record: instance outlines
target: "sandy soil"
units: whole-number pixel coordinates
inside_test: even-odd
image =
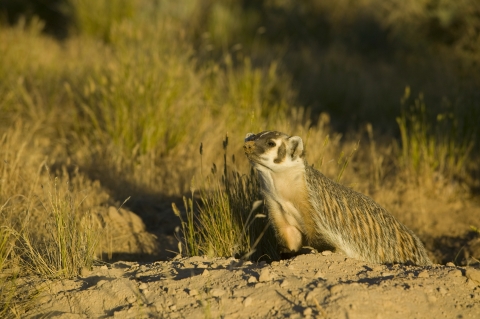
[[[473,267],[458,267],[452,264],[427,267],[370,264],[326,251],[321,253],[306,254],[271,264],[244,262],[235,259],[194,257],[149,263],[121,262],[99,266],[75,279],[46,283],[40,299],[42,306],[27,313],[30,318],[46,317],[57,318],[188,318],[480,318],[480,270]]]

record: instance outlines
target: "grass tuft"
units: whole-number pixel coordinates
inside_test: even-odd
[[[41,202],[46,214],[46,221],[44,225],[47,234],[42,238],[33,238],[27,233],[23,234],[21,240],[25,252],[24,260],[29,270],[34,273],[50,278],[69,278],[79,275],[83,269],[91,269],[95,260],[95,256],[100,237],[99,225],[94,215],[87,211],[79,211],[79,207],[83,199],[79,201],[66,185],[67,191],[59,192],[58,177],[46,184],[45,200]]]
[[[401,116],[396,119],[400,129],[402,146],[399,158],[401,167],[409,179],[415,182],[433,186],[449,183],[464,178],[467,173],[467,162],[476,141],[477,128],[466,120],[460,121],[453,112],[438,113],[433,120],[430,119],[422,93],[414,100],[412,105],[407,106],[410,101],[410,88],[406,87],[402,100],[403,110]]]
[[[230,167],[236,163],[234,155],[229,161],[228,150],[228,135],[223,141],[224,156],[222,174],[218,171],[216,164],[212,166],[211,174],[205,178],[200,191],[200,197],[197,210],[193,209],[194,196],[187,201],[184,197],[184,202],[187,213],[187,223],[182,220],[183,240],[184,244],[187,248],[186,255],[201,255],[229,257],[248,259],[270,258],[271,261],[279,258],[276,249],[276,243],[266,215],[263,211],[263,201],[259,199],[260,193],[256,175],[252,168],[249,174],[242,174]],[[174,206],[175,213],[181,218],[179,210]]]

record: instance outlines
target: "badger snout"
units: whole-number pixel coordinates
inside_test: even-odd
[[[251,141],[249,141],[245,143],[243,147],[246,154],[250,154],[254,152],[255,148],[255,142]]]

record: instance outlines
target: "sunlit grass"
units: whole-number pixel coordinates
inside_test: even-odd
[[[95,211],[102,205],[118,205],[127,199],[140,200],[147,196],[159,202],[168,202],[185,196],[183,212],[175,208],[176,214],[182,217],[181,252],[186,255],[233,256],[253,260],[278,258],[275,241],[263,208],[256,178],[241,150],[245,133],[273,129],[301,136],[306,144],[308,161],[329,177],[356,189],[381,192],[399,181],[412,191],[423,189],[428,183],[439,190],[453,183],[467,183],[476,176],[469,171],[478,168],[475,122],[464,117],[479,118],[468,105],[478,90],[474,81],[441,91],[451,83],[457,83],[458,73],[469,80],[472,62],[479,58],[475,35],[455,29],[451,46],[422,33],[406,44],[407,36],[446,10],[454,21],[458,14],[466,19],[458,25],[477,25],[471,1],[464,1],[456,7],[424,8],[421,3],[401,2],[411,11],[393,10],[366,0],[351,6],[345,1],[308,2],[276,1],[243,8],[234,1],[111,1],[71,0],[75,21],[74,32],[62,43],[42,34],[43,21],[22,19],[14,28],[0,25],[0,270],[12,276],[2,278],[0,317],[14,304],[16,278],[28,273],[51,278],[73,277],[92,265],[97,245],[102,246]],[[372,58],[357,46],[371,38],[368,30],[357,28],[345,38],[331,38],[361,23],[366,16],[375,32],[389,34],[402,53]],[[414,100],[409,92],[398,104],[399,92],[409,80],[425,88],[425,93]],[[439,92],[448,96],[443,100],[460,107],[459,111],[426,102],[432,93],[438,99]],[[416,46],[420,43],[439,52],[446,70],[428,60],[428,51]],[[366,133],[353,125],[366,119],[375,123],[367,126]],[[401,147],[395,148],[395,115],[400,133]],[[288,37],[274,33],[291,23],[298,27],[289,29]],[[377,122],[391,129],[375,135]],[[336,132],[335,127],[342,127],[347,134]],[[469,194],[468,186],[456,190]],[[383,124],[377,118],[392,120]],[[318,22],[330,27],[320,29]]]
[[[46,190],[45,197],[42,201],[42,205],[45,212],[45,221],[46,235],[41,238],[33,238],[28,234],[23,234],[21,240],[25,256],[24,261],[27,269],[34,273],[51,278],[70,278],[80,274],[83,269],[91,269],[96,258],[97,247],[99,243],[101,234],[98,220],[88,211],[81,211],[80,206],[82,199],[78,199],[68,190],[61,192],[58,178],[44,186]],[[68,189],[68,184],[62,186]]]
[[[421,95],[415,99],[412,105],[407,105],[410,101],[410,88],[407,87],[402,101],[404,108],[401,116],[396,119],[400,129],[402,148],[399,158],[403,171],[416,182],[436,187],[440,184],[451,183],[456,179],[461,179],[465,177],[467,164],[471,152],[476,142],[476,135],[477,129],[467,121],[460,124],[459,120],[452,112],[437,114],[434,122],[429,120],[426,105]]]
[[[242,174],[234,169],[235,157],[230,158],[228,151],[228,135],[223,141],[224,158],[222,167],[218,168],[215,164],[206,178],[202,178],[198,192],[200,197],[196,199],[193,193],[192,198],[184,199],[187,221],[183,221],[181,212],[174,206],[175,213],[182,221],[182,243],[187,248],[185,252],[187,256],[202,255],[243,258],[244,259],[252,259],[266,258],[270,260],[278,260],[278,253],[276,249],[276,243],[261,203],[260,192],[257,179],[252,169],[249,174]]]

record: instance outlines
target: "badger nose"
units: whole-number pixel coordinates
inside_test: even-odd
[[[253,152],[255,147],[255,143],[252,141],[248,141],[250,142],[246,142],[243,147],[244,148],[244,152],[247,154],[249,154]]]

